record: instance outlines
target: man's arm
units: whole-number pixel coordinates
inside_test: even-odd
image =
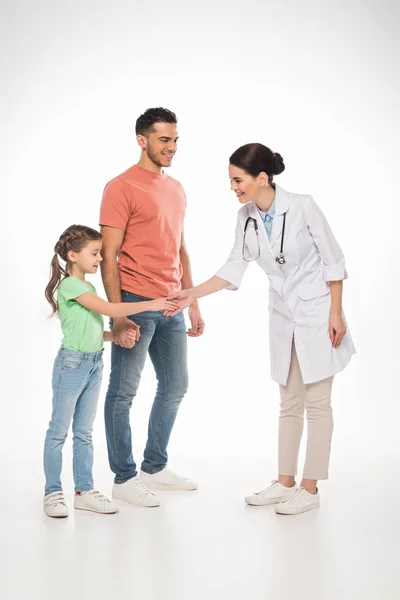
[[[113,227],[101,226],[101,233],[103,237],[103,243],[102,254],[103,260],[100,265],[101,269],[103,284],[109,302],[121,302],[121,286],[117,259],[120,248],[121,248],[124,236],[124,231]],[[127,328],[136,329],[136,342],[140,336],[139,327],[125,317],[114,318],[113,325],[113,330],[114,342],[124,347],[129,348],[133,347],[132,338],[126,334]]]
[[[101,233],[103,237],[103,243],[102,254],[103,260],[100,266],[104,288],[109,302],[121,302],[121,289],[119,272],[117,260],[118,254],[123,242],[124,231],[111,227],[105,226],[101,226]]]
[[[182,288],[183,289],[193,288],[193,283],[190,260],[185,243],[184,232],[182,232],[180,251],[180,259],[183,271],[181,280]],[[203,334],[205,325],[201,315],[197,298],[191,305],[189,309],[189,317],[192,325],[188,332],[189,337],[197,337]]]

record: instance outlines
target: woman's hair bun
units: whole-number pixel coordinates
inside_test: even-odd
[[[284,171],[285,169],[285,165],[282,156],[278,153],[274,153],[273,158],[273,164],[274,166],[273,175],[278,175]]]

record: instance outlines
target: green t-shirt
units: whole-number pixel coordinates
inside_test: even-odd
[[[86,308],[74,300],[79,296],[85,293],[90,292],[96,294],[94,286],[88,282],[84,282],[74,276],[69,276],[61,281],[58,290],[58,294],[59,316],[64,337],[61,344],[67,349],[80,352],[98,352],[103,348],[104,338],[104,327],[103,316]]]

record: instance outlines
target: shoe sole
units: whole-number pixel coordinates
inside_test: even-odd
[[[134,502],[133,502],[129,500],[112,494],[112,497],[117,500],[124,502],[132,506],[134,506],[146,508],[156,508],[160,506],[160,503],[151,505],[141,504]]]
[[[250,506],[258,507],[269,506],[273,505],[278,504],[284,500],[286,499],[284,498],[277,500],[276,499],[265,502],[261,504],[262,503],[259,504],[253,503],[245,499],[245,503]]]
[[[117,509],[110,511],[101,511],[93,509],[87,508],[73,506],[75,510],[80,510],[89,512],[93,512],[99,514],[115,514],[119,512],[119,509]]]
[[[280,512],[276,511],[275,510],[276,514],[284,516],[293,516],[303,514],[319,508],[319,506],[314,506],[316,507],[311,507],[306,509],[299,512]]]
[[[261,504],[253,503],[245,498],[245,503],[251,506],[268,506],[278,504],[288,499],[290,497],[288,496],[283,496],[278,499],[274,498],[275,499],[267,499],[267,501]]]
[[[59,519],[68,518],[69,515],[61,514],[51,514],[45,513],[46,515],[47,516],[51,518],[55,518]]]

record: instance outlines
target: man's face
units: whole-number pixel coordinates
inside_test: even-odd
[[[154,131],[145,136],[139,135],[138,137],[138,141],[143,150],[154,164],[160,167],[169,167],[177,150],[177,140],[178,142],[177,128],[177,124],[163,123],[154,123]]]

